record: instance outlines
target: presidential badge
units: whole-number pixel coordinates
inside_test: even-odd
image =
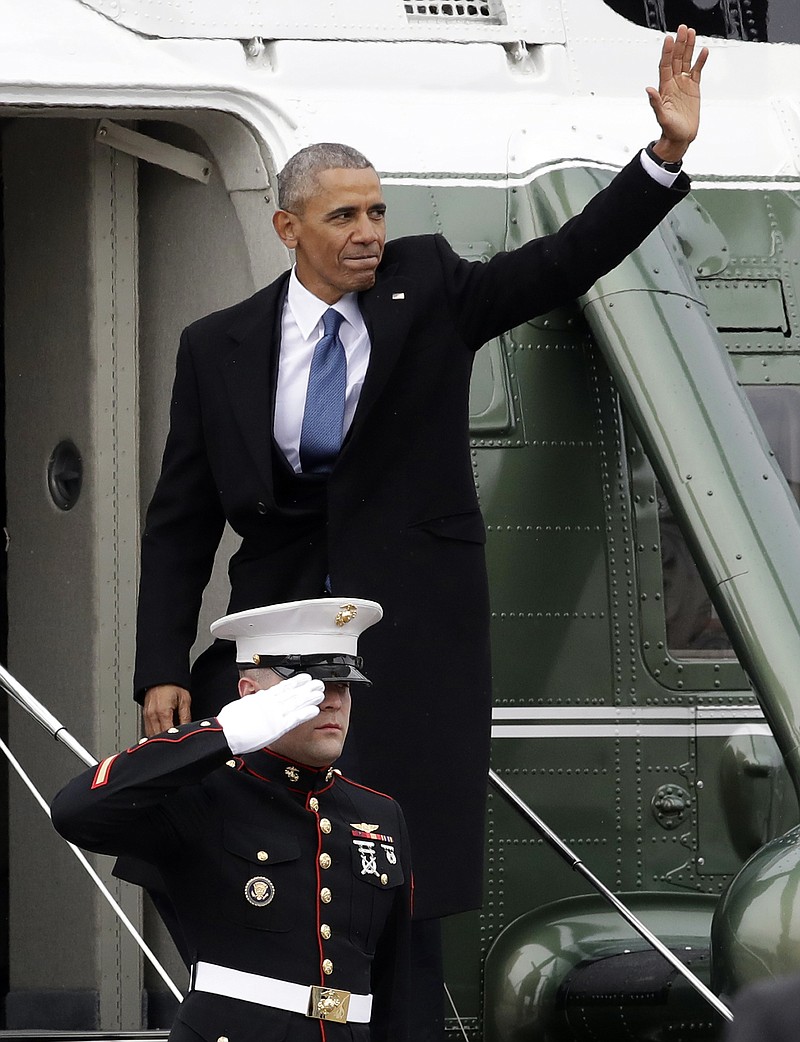
[[[357,605],[352,604],[342,605],[335,617],[335,622],[338,627],[342,627],[355,619],[358,613]]]
[[[264,907],[271,903],[275,895],[275,888],[272,882],[268,878],[261,876],[250,878],[247,883],[244,890],[245,896],[248,902],[255,907]]]

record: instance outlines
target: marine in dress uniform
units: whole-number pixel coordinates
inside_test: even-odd
[[[286,1038],[296,1042],[397,1042],[406,1038],[408,930],[410,925],[412,880],[405,821],[396,801],[342,777],[321,752],[341,747],[346,733],[350,683],[366,682],[355,653],[358,632],[380,619],[381,608],[373,602],[329,599],[272,606],[227,617],[214,625],[219,636],[235,639],[242,672],[239,698],[214,716],[171,728],[107,758],[65,786],[51,807],[55,828],[68,840],[95,852],[143,858],[159,870],[185,936],[192,960],[191,988],[180,1007],[170,1037],[173,1042],[277,1042]],[[271,670],[274,687],[255,691],[265,674],[251,670]]]

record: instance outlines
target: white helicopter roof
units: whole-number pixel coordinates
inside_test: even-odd
[[[412,0],[287,0],[267,3],[251,0],[93,0],[4,0],[0,23],[0,105],[12,108],[217,110],[232,113],[254,129],[279,165],[298,148],[315,140],[344,140],[363,150],[389,179],[435,177],[460,180],[516,178],[553,163],[588,162],[620,166],[656,133],[643,87],[655,83],[660,34],[630,23],[599,0],[449,0],[454,16],[441,16],[447,3]],[[686,164],[696,178],[800,177],[800,47],[708,39],[712,54],[704,75],[703,126]]]
[[[539,42],[562,42],[565,34],[558,4],[525,3],[514,0],[344,0],[297,0],[280,4],[261,0],[231,0],[221,5],[218,0],[81,0],[85,5],[133,31],[157,37],[240,38],[257,37],[281,39],[429,40],[436,39],[513,41],[532,38]]]

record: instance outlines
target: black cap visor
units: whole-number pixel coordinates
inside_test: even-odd
[[[371,686],[371,682],[361,670],[363,663],[361,656],[339,655],[306,655],[278,656],[260,655],[258,663],[251,662],[237,663],[240,670],[270,668],[285,680],[299,673],[307,673],[314,679],[332,683],[357,683]]]

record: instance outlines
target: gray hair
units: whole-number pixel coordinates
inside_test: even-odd
[[[331,169],[374,169],[373,164],[362,154],[352,147],[337,143],[316,143],[304,148],[291,157],[278,175],[278,204],[280,209],[296,213],[301,212],[307,200],[318,186],[318,175],[323,171]]]

